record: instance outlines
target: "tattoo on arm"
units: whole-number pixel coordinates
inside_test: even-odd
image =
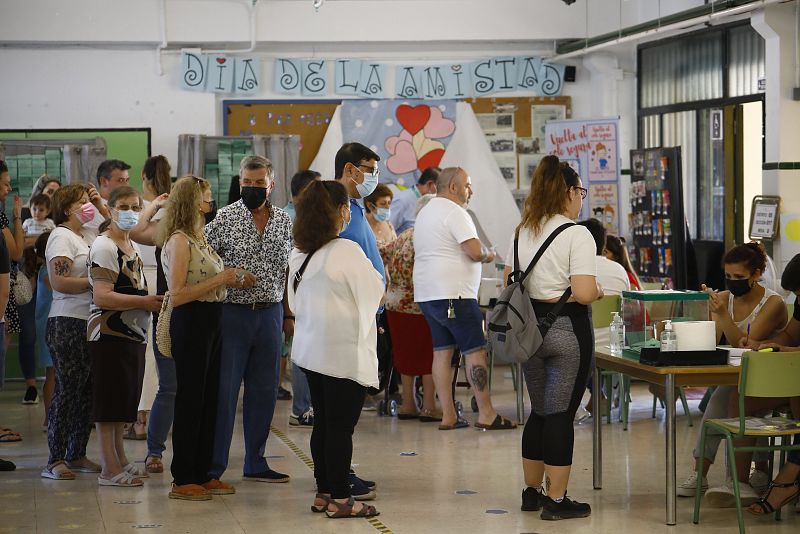
[[[478,364],[477,366],[472,367],[471,371],[470,376],[472,384],[478,391],[483,391],[486,389],[488,382],[488,375],[487,368]]]
[[[71,266],[69,262],[65,260],[56,260],[54,264],[54,269],[56,274],[60,276],[68,276],[71,271]]]

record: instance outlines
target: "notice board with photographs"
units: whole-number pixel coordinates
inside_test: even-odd
[[[572,117],[571,97],[567,96],[557,97],[503,97],[467,99],[476,115],[508,186],[512,190],[527,191],[530,187],[531,178],[536,165],[545,155],[545,124],[551,120],[563,120]]]
[[[275,134],[291,134],[300,136],[299,169],[308,169],[316,155],[320,147],[336,108],[342,102],[338,100],[282,100],[278,101],[260,100],[225,100],[223,104],[224,122],[223,120],[224,136],[241,136]]]

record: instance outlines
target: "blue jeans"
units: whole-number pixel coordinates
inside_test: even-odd
[[[36,355],[35,351],[36,337],[36,324],[35,319],[36,295],[34,295],[30,302],[24,305],[18,305],[17,308],[20,324],[19,343],[18,352],[20,367],[24,378],[27,380],[36,378]],[[20,272],[19,276],[23,276]]]
[[[307,376],[299,367],[293,364],[291,378],[293,399],[292,408],[292,415],[299,417],[307,412],[311,409],[311,399]]]
[[[167,435],[173,422],[175,398],[177,387],[175,361],[171,358],[165,357],[157,348],[155,328],[152,328],[152,344],[159,384],[157,393],[154,400],[148,420],[147,437],[148,450],[147,455],[161,458],[166,446]]]
[[[246,305],[224,304],[222,318],[222,356],[213,461],[209,474],[211,478],[220,479],[227,468],[240,388],[244,381],[243,408],[243,425],[245,448],[243,472],[247,475],[261,473],[268,469],[264,453],[277,399],[282,338],[283,307],[281,303],[274,303],[266,308],[255,310]]]

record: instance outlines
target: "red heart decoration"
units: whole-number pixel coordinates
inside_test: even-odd
[[[429,119],[431,112],[429,106],[423,104],[414,107],[404,104],[399,106],[396,111],[396,116],[399,122],[412,136],[422,130]]]
[[[424,171],[426,169],[430,167],[438,167],[446,150],[437,148],[430,151],[423,156],[418,160],[417,166],[420,171]]]
[[[216,62],[221,65],[225,63],[226,63],[226,58],[218,57],[217,59],[216,57]]]

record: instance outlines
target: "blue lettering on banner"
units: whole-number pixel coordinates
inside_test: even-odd
[[[216,93],[234,93],[234,59],[223,55],[210,55],[208,63],[209,67],[208,80],[206,88]]]
[[[418,67],[406,65],[396,66],[395,73],[395,93],[396,97],[401,98],[417,99],[422,97],[419,84],[420,76],[420,70]]]
[[[275,92],[279,93],[295,95],[300,94],[301,90],[300,86],[301,78],[301,65],[299,60],[277,58],[275,61],[274,68],[274,88]]]
[[[498,57],[492,59],[495,91],[500,92],[509,92],[516,90],[516,68],[517,60],[513,57]]]
[[[469,65],[465,64],[452,64],[442,67],[442,74],[446,90],[443,99],[452,99],[465,98],[471,96],[471,78],[469,70]]]
[[[301,92],[303,96],[323,96],[327,95],[328,76],[327,69],[327,65],[325,60],[310,60],[302,62],[302,87]]]
[[[361,79],[359,83],[359,89],[358,96],[366,98],[384,98],[384,91],[383,82],[385,69],[384,65],[379,63],[364,63],[361,74]]]
[[[260,63],[256,58],[236,58],[234,67],[235,75],[235,94],[251,95],[256,93],[260,87],[261,72]]]
[[[205,87],[208,65],[208,58],[206,55],[183,51],[181,57],[181,71],[180,82],[183,89],[195,91],[204,91]]]
[[[422,69],[423,73],[422,79],[423,93],[424,98],[429,99],[444,99],[447,93],[447,90],[442,73],[444,66],[430,66]]]
[[[517,86],[519,90],[532,91],[536,94],[540,93],[539,73],[541,69],[542,61],[540,57],[527,56],[529,57],[517,57]]]
[[[470,71],[472,78],[471,88],[474,96],[484,96],[495,92],[495,82],[491,58],[490,59],[474,62],[470,66]]]
[[[335,69],[335,93],[338,95],[355,95],[358,91],[363,61],[358,60],[348,59],[337,59]]]
[[[539,78],[540,82],[540,91],[543,96],[553,96],[560,95],[562,90],[564,75],[566,69],[566,65],[543,63],[540,70],[540,74]]]

